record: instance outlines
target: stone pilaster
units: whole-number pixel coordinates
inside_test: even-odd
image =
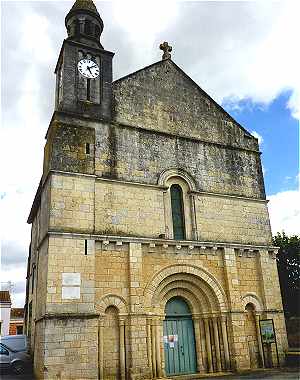
[[[273,319],[277,342],[280,366],[284,364],[285,356],[285,352],[288,348],[285,321],[283,311],[282,301],[276,260],[276,256],[273,252],[269,254],[268,250],[260,250],[258,257],[258,270],[260,273],[262,292],[265,311],[264,318]],[[276,364],[275,344],[272,344],[272,350],[273,364]]]
[[[240,284],[237,266],[235,251],[234,249],[225,247],[224,250],[224,272],[227,285],[227,294],[230,311],[229,335],[233,369],[237,370],[250,367],[250,364],[248,348],[245,337],[244,314],[244,310],[242,309],[240,289]]]
[[[143,312],[143,299],[142,276],[142,247],[140,243],[129,243],[129,297],[130,301],[129,330],[130,348],[131,346],[130,355],[130,378],[132,379],[149,376],[151,370],[148,364],[147,335],[147,319]]]

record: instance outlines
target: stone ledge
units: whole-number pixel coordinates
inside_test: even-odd
[[[105,241],[106,245],[110,243],[114,243],[117,244],[117,242],[128,243],[138,243],[159,246],[178,246],[187,247],[191,246],[201,248],[211,249],[216,250],[216,248],[227,248],[249,250],[266,250],[270,253],[273,252],[278,251],[279,247],[268,245],[255,245],[231,242],[212,242],[208,241],[188,240],[180,240],[164,239],[144,237],[111,235],[94,234],[84,233],[68,232],[53,230],[48,232],[48,236],[53,236],[69,238],[84,239],[91,239],[97,241]]]
[[[54,319],[90,319],[99,318],[99,313],[51,313],[47,314],[44,314],[44,315],[40,317],[35,319],[35,322],[39,322],[43,320]]]

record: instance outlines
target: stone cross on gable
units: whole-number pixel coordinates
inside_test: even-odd
[[[171,58],[171,54],[170,53],[172,50],[172,46],[169,45],[168,42],[164,41],[166,42],[161,43],[160,45],[160,49],[163,50],[164,54],[163,52],[162,60],[170,59]]]

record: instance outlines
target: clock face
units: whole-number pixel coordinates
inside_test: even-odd
[[[98,77],[100,72],[100,70],[97,64],[93,61],[89,59],[83,59],[78,62],[78,70],[82,76],[83,75],[85,77],[90,79],[94,79]]]

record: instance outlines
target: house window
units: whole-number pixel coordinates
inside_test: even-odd
[[[16,334],[18,335],[23,334],[23,326],[16,326]]]
[[[181,187],[177,184],[173,184],[170,189],[171,197],[172,218],[173,226],[173,236],[175,240],[180,240],[185,239],[185,229],[184,216],[183,197],[183,193]]]

